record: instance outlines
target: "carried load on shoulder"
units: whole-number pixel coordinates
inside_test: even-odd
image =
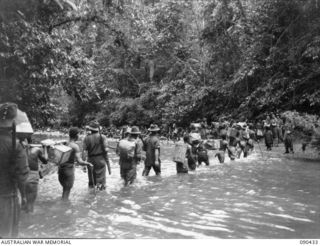
[[[55,141],[51,139],[47,139],[42,141],[41,142],[41,143],[48,154],[48,157],[49,161],[54,163],[58,165],[66,163],[69,159],[72,151],[72,148],[64,144],[68,143],[67,142],[67,140],[65,140]]]
[[[187,148],[187,144],[186,144],[182,141],[180,141],[175,144],[174,152],[173,161],[176,162],[184,163],[185,161]]]

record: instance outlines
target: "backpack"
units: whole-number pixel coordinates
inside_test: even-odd
[[[137,142],[135,141],[129,141],[126,139],[124,139],[119,142],[119,146],[118,147],[120,159],[124,161],[129,161],[127,162],[133,161],[134,157],[135,157]]]
[[[175,162],[185,163],[184,162],[186,157],[187,145],[185,143],[181,142],[177,142],[175,145],[173,160]]]

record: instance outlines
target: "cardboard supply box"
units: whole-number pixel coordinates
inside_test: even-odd
[[[174,162],[179,162],[184,163],[185,161],[186,156],[187,146],[186,144],[182,142],[179,142],[175,144],[174,154],[173,159]]]
[[[60,164],[66,163],[69,159],[72,151],[72,148],[68,146],[64,145],[56,145],[51,148],[50,147],[49,156],[49,160],[54,163],[59,165]]]

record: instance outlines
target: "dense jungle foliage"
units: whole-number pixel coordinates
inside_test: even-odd
[[[82,125],[96,116],[103,125],[113,124],[117,126],[124,124],[149,125],[152,121],[160,124],[177,122],[182,125],[203,117],[213,120],[225,116],[254,118],[266,112],[292,110],[312,114],[319,114],[320,102],[320,7],[317,0],[113,0],[1,0],[0,13],[0,101],[14,101],[28,113],[36,126],[50,125],[54,126],[75,124]]]

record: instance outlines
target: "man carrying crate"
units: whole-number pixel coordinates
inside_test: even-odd
[[[189,143],[189,138],[188,136],[184,136],[183,141],[182,140],[178,141],[175,145],[174,155],[173,160],[176,164],[176,168],[177,174],[184,173],[188,173],[188,164],[187,153],[188,149],[191,149],[191,145]]]
[[[42,146],[34,145],[30,144],[32,143],[31,137],[27,139],[28,142],[26,146],[27,151],[29,170],[30,168],[29,176],[24,186],[22,186],[20,190],[21,194],[22,202],[22,210],[24,210],[28,213],[34,211],[34,204],[37,197],[38,191],[38,186],[40,177],[40,173],[38,160],[40,160],[42,164],[47,164],[48,162],[47,158],[44,157]]]

